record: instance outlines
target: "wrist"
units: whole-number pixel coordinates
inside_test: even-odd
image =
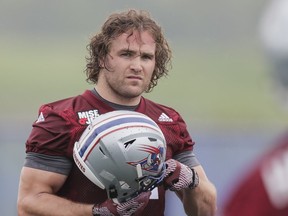
[[[92,206],[92,215],[95,216],[100,216],[99,208],[99,204],[96,204]]]
[[[112,205],[110,205],[110,201],[107,202],[107,201],[101,204],[95,204],[92,208],[92,215],[95,216],[114,216],[117,212],[116,207],[114,207],[112,203]]]
[[[198,173],[194,170],[196,169],[190,168],[192,172],[192,182],[189,186],[189,189],[195,189],[199,184],[199,178]]]

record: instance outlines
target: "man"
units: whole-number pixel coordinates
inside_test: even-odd
[[[265,153],[255,162],[254,166],[245,176],[230,196],[224,207],[224,216],[284,216],[288,216],[288,132],[275,141],[274,146]],[[272,0],[269,4],[261,20],[260,36],[271,67],[270,70],[272,79],[275,85],[276,95],[287,109],[288,95],[288,8],[288,0]]]
[[[216,189],[208,179],[203,169],[193,153],[193,142],[181,117],[174,109],[156,103],[142,97],[142,93],[151,91],[157,84],[158,79],[167,74],[171,58],[171,51],[160,27],[150,18],[148,13],[141,11],[130,10],[126,12],[112,14],[103,25],[101,31],[92,38],[88,48],[90,52],[86,67],[87,81],[94,83],[96,87],[78,96],[43,105],[39,111],[39,116],[33,125],[32,131],[26,143],[26,161],[21,173],[18,200],[18,215],[88,215],[100,215],[103,209],[107,210],[110,215],[129,215],[133,213],[137,215],[164,215],[165,203],[165,188],[175,191],[183,203],[184,208],[187,215],[214,215],[216,207]],[[72,152],[75,141],[79,139],[82,133],[93,118],[114,110],[133,110],[147,115],[157,123],[163,132],[167,143],[167,150],[166,157],[168,166],[162,186],[158,187],[154,195],[149,198],[151,192],[144,192],[126,203],[117,204],[108,199],[106,193],[88,180],[79,170],[73,161]],[[130,203],[141,203],[131,212]]]

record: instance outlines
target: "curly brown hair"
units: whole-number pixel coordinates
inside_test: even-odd
[[[87,46],[90,56],[86,57],[87,63],[85,71],[87,76],[86,81],[90,83],[96,84],[98,81],[99,74],[102,67],[100,64],[101,60],[103,63],[110,50],[111,41],[113,40],[122,34],[132,30],[143,31],[147,31],[151,34],[154,39],[156,44],[155,61],[155,68],[149,85],[146,92],[150,92],[156,86],[158,81],[162,76],[167,75],[169,70],[171,67],[171,63],[172,53],[168,43],[164,37],[163,33],[160,26],[156,22],[152,20],[149,13],[145,11],[128,10],[128,11],[119,13],[115,13],[109,16],[109,17],[103,25],[101,29],[101,32],[92,37],[90,42]]]

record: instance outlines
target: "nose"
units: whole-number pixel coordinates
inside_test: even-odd
[[[136,72],[141,72],[142,69],[141,60],[139,56],[137,57],[136,57],[131,60],[130,69],[131,69]]]

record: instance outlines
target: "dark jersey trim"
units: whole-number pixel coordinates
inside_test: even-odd
[[[109,106],[116,110],[124,110],[135,111],[139,104],[134,106],[130,106],[122,105],[114,103],[111,102],[105,99],[97,92],[95,88],[94,87],[91,91],[96,97]]]
[[[200,165],[200,163],[193,152],[191,151],[186,151],[184,152],[183,152],[174,156],[173,159],[174,159],[186,165],[191,168],[195,167],[196,166]]]
[[[36,153],[32,152],[28,152],[26,155],[24,166],[27,167],[53,172],[61,174],[66,175],[68,176],[72,167],[72,161],[68,159],[65,157],[57,156],[53,156]]]

